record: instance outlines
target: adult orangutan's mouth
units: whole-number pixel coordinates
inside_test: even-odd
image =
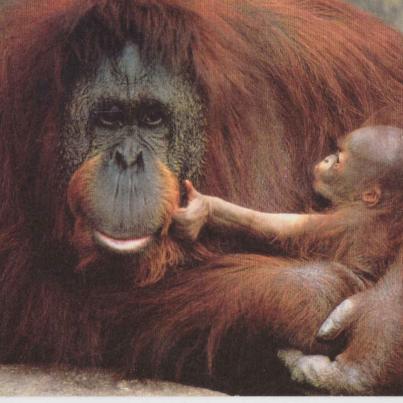
[[[114,252],[119,253],[128,253],[126,254],[136,253],[143,249],[153,240],[153,236],[147,236],[139,238],[125,239],[116,239],[109,236],[105,234],[95,230],[94,233],[94,238],[97,243],[104,247]]]

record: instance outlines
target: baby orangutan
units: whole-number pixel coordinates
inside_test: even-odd
[[[366,290],[346,300],[335,309],[319,330],[318,338],[329,340],[336,337],[349,325],[349,342],[345,351],[338,355],[334,361],[324,356],[304,356],[301,352],[294,350],[281,351],[278,355],[290,370],[294,380],[307,383],[335,394],[351,394],[374,393],[391,388],[393,394],[402,387],[403,368],[403,205],[403,129],[387,126],[374,126],[361,128],[347,135],[339,145],[341,149],[336,153],[328,156],[314,167],[314,190],[332,202],[332,209],[324,213],[300,214],[275,214],[258,212],[232,204],[216,197],[206,196],[197,192],[189,181],[185,183],[189,202],[187,207],[178,210],[175,217],[175,225],[181,235],[194,240],[205,225],[225,231],[236,231],[251,236],[260,236],[279,243],[287,254],[293,257],[327,260],[343,264],[362,280]]]

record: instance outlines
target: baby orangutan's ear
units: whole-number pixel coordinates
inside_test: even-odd
[[[377,184],[371,187],[363,192],[362,195],[362,200],[367,206],[371,207],[377,205],[380,199],[382,191],[381,190],[380,186]]]

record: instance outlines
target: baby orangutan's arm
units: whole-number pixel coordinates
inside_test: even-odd
[[[203,195],[196,190],[188,179],[185,183],[189,202],[187,207],[178,209],[174,217],[179,233],[188,238],[194,240],[198,237],[199,233],[205,224],[229,231],[243,231],[247,233],[270,237],[285,238],[296,236],[313,230],[324,221],[325,217],[329,220],[329,215],[317,214],[283,214],[264,213],[239,206],[225,201],[217,197]]]

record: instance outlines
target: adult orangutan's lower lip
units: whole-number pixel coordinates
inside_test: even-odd
[[[94,231],[94,236],[97,242],[102,245],[113,251],[120,253],[135,253],[139,251],[149,244],[152,240],[152,236],[147,236],[142,238],[122,240],[112,238],[108,236],[97,231]]]

